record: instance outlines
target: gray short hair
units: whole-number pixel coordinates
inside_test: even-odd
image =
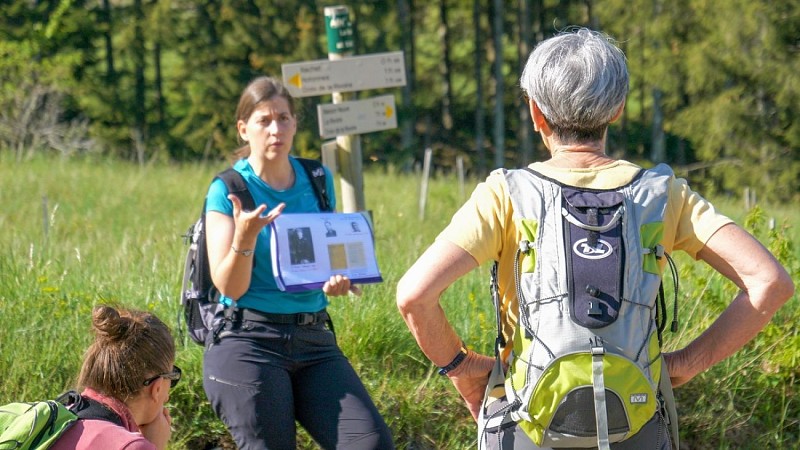
[[[579,142],[601,138],[607,127],[623,104],[629,90],[629,77],[625,56],[608,35],[584,28],[577,28],[570,31],[563,32],[538,44],[529,57],[520,80],[521,87],[528,98],[534,100],[556,134],[564,142]]]

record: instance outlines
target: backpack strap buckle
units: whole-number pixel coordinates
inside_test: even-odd
[[[643,253],[646,255],[647,254],[654,254],[655,258],[659,260],[664,257],[666,253],[664,248],[662,245],[658,244],[655,247],[651,248],[645,248]]]

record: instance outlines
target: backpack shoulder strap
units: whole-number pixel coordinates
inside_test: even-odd
[[[120,426],[124,427],[124,423],[119,415],[99,402],[81,395],[75,391],[68,391],[57,398],[57,401],[63,404],[80,419],[103,420],[108,421]]]
[[[321,163],[317,160],[304,158],[296,158],[304,169],[311,183],[317,197],[321,211],[330,212],[331,208],[327,190],[326,173]]]
[[[225,184],[229,192],[230,193],[236,195],[240,200],[242,205],[242,209],[248,211],[255,209],[255,203],[248,189],[245,181],[241,174],[231,167],[221,172],[217,175]]]

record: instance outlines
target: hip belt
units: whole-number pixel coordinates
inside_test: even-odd
[[[225,318],[235,321],[247,320],[254,322],[283,324],[310,325],[326,322],[331,319],[326,310],[313,313],[304,312],[289,314],[285,314],[269,313],[247,308],[225,308]]]

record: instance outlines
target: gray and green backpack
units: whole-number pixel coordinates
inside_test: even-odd
[[[633,436],[657,414],[675,413],[668,377],[662,377],[661,341],[667,318],[659,259],[666,258],[673,273],[677,300],[677,277],[674,265],[661,244],[669,186],[673,173],[667,165],[661,165],[649,170],[641,170],[629,184],[614,190],[591,190],[564,185],[528,168],[504,171],[517,225],[524,235],[517,250],[514,271],[520,313],[503,383],[508,406],[480,419],[479,430],[514,421],[538,447],[597,447],[602,449]],[[673,441],[677,441],[677,418],[664,417],[672,426]],[[498,350],[508,345],[498,332]],[[671,329],[677,330],[677,303]],[[493,294],[497,303],[496,282],[493,278]],[[664,394],[671,404],[665,406]]]

